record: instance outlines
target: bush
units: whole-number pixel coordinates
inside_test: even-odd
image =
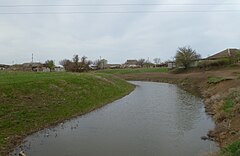
[[[215,67],[227,66],[232,64],[233,63],[231,59],[229,58],[223,58],[225,59],[213,60],[205,60],[201,62],[198,63],[198,67],[200,68]]]

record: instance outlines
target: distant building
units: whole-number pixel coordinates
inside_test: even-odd
[[[136,60],[127,60],[125,63],[125,65],[137,65],[138,61]]]
[[[174,61],[170,61],[167,63],[167,67],[170,69],[176,68],[176,62]]]
[[[50,69],[46,66],[48,65],[40,63],[36,62],[33,62],[35,63],[31,63],[17,64],[13,65],[8,68],[8,70],[17,71],[27,71],[42,72],[50,72]]]
[[[157,64],[156,67],[168,67],[168,64],[166,63],[160,63],[162,64]]]
[[[233,48],[235,49],[226,49],[215,54],[205,59],[210,60],[214,60],[226,58],[233,58],[237,57],[238,54],[239,56],[240,49],[239,49]]]
[[[55,72],[64,72],[65,71],[64,67],[60,66],[55,66],[54,69]],[[49,68],[49,70],[50,70],[50,69]]]
[[[121,68],[121,64],[108,64],[107,63],[106,68],[111,69],[116,69]]]
[[[0,65],[0,70],[5,70],[10,67],[9,65],[1,64]]]
[[[121,66],[124,68],[139,68],[140,66],[139,64],[138,66],[138,61],[136,60],[128,60]]]
[[[91,65],[88,67],[92,70],[97,70],[98,69],[98,65]]]
[[[211,66],[213,65],[217,66],[215,65],[220,65],[219,61],[225,62],[223,61],[225,60],[227,61],[229,59],[233,61],[233,63],[239,62],[240,60],[240,50],[238,49],[232,48],[234,49],[226,49],[219,52],[215,54],[204,59],[201,59],[197,61],[197,66],[202,67]]]
[[[143,65],[144,68],[154,68],[156,65],[150,62],[145,62]]]
[[[106,69],[107,67],[107,60],[106,59],[103,59],[99,60],[99,68],[102,69]]]

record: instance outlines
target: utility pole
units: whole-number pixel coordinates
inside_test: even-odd
[[[33,62],[33,52],[32,54],[32,64]]]

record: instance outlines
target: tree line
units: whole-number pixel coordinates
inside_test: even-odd
[[[142,58],[138,60],[136,62],[139,67],[149,67],[155,65],[155,67],[162,65],[166,65],[169,62],[175,62],[177,66],[186,69],[190,68],[192,64],[196,61],[201,59],[201,55],[196,52],[197,51],[193,49],[189,46],[183,46],[185,47],[180,47],[176,50],[175,61],[168,61],[170,60],[163,62],[162,63],[160,58],[154,58],[153,61],[154,63],[148,60],[146,60]],[[74,55],[72,59],[73,60],[65,59],[60,61],[59,64],[63,66],[64,67],[66,71],[75,72],[86,72],[90,70],[91,69],[90,65],[93,64],[96,68],[97,69],[104,69],[103,65],[107,64],[107,60],[101,59],[103,60],[98,60],[94,61],[88,60],[86,56],[79,57],[79,55]],[[212,66],[225,64],[229,64],[233,62],[237,62],[240,61],[240,50],[235,58],[230,58],[227,60],[219,60],[210,62],[210,63],[205,61],[204,64],[202,63],[199,64],[199,67],[204,66]],[[53,60],[47,60],[45,63],[50,70],[51,71],[54,69],[55,65]]]
[[[66,71],[77,72],[86,72],[90,70],[90,66],[92,63],[93,62],[89,60],[88,61],[86,56],[82,56],[81,59],[78,55],[74,55],[72,59],[73,60],[65,59],[60,61],[59,64],[63,66],[64,67]]]

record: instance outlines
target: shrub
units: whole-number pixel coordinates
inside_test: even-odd
[[[233,63],[232,59],[228,58],[222,58],[224,59],[214,60],[206,60],[198,63],[198,67],[200,68],[215,67],[227,66]]]

